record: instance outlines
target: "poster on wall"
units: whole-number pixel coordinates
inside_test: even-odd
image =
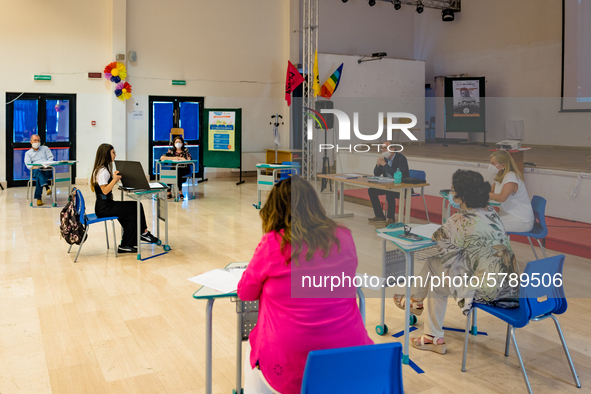
[[[458,81],[453,81],[453,117],[480,117],[480,101],[479,80],[460,80]]]
[[[235,133],[236,131],[235,112],[223,112],[213,111],[209,113],[208,130],[208,149],[211,151],[235,151]]]

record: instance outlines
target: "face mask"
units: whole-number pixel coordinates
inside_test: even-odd
[[[32,143],[32,147],[35,149],[39,149],[40,145],[40,143],[38,142],[34,142],[36,143]]]
[[[386,147],[383,147],[381,148],[386,150],[383,152],[382,151],[382,155],[385,159],[389,159],[389,158],[393,152],[388,151]]]
[[[499,170],[497,167],[491,164],[489,164],[488,169],[488,171],[494,175],[498,174]]]
[[[182,148],[183,144],[179,142],[177,142],[176,144],[175,142],[175,147],[178,149]]]
[[[449,192],[448,195],[448,200],[453,208],[460,209],[460,204],[456,203],[453,196],[452,192]]]

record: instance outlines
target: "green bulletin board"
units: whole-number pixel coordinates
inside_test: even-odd
[[[204,167],[220,168],[241,168],[242,126],[241,109],[210,109],[204,108],[202,123],[204,125],[203,144],[203,163]]]

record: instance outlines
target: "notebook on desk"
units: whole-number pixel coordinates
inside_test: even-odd
[[[157,183],[149,183],[146,177],[140,162],[132,161],[115,161],[116,168],[121,176],[122,190],[157,190],[166,189],[167,186]]]

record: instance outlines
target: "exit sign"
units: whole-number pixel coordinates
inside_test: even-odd
[[[37,81],[50,81],[51,79],[51,75],[34,75],[34,80]]]
[[[186,81],[184,80],[172,80],[172,85],[186,85]]]

